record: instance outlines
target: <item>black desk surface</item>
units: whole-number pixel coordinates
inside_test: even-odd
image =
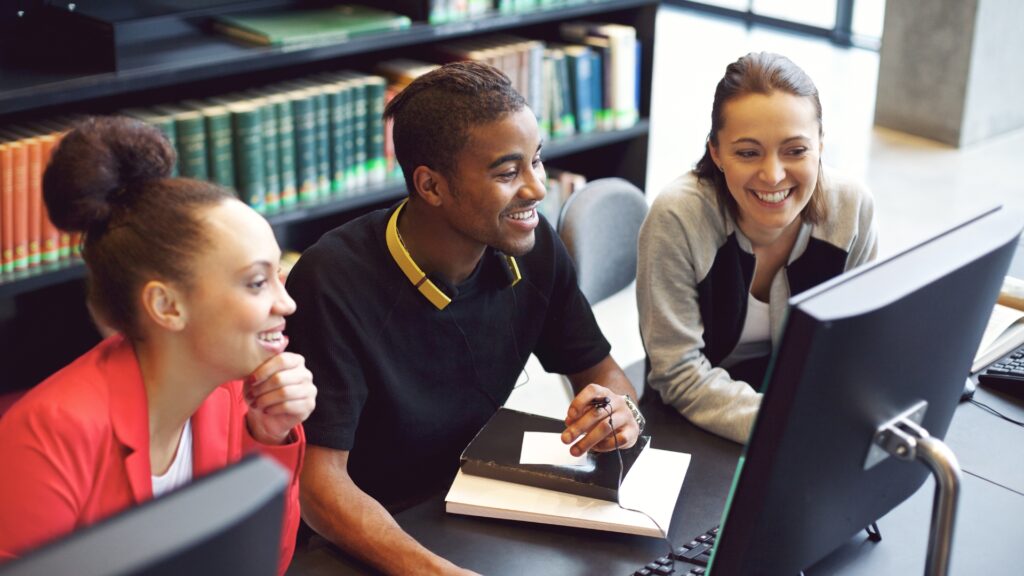
[[[658,539],[578,529],[445,514],[443,493],[396,515],[398,524],[426,547],[461,566],[488,575],[626,575],[666,552],[666,544]],[[960,405],[946,439],[965,472],[954,544],[952,574],[1021,574],[1024,567],[1024,430],[968,404]],[[644,398],[643,407],[654,447],[691,453],[692,459],[673,517],[669,536],[677,546],[720,522],[741,446],[696,429],[671,409],[656,402],[652,394]],[[878,544],[869,543],[860,534],[807,572],[808,576],[830,574],[923,574],[934,486],[930,479],[917,493],[878,522],[884,540]],[[288,574],[294,576],[374,573],[323,541],[315,538],[309,547],[298,551]],[[976,398],[1019,420],[1024,418],[1024,403],[979,388]]]

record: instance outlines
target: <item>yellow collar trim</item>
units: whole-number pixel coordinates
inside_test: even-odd
[[[398,234],[397,222],[400,214],[409,199],[404,199],[390,218],[386,228],[386,243],[392,257],[404,274],[418,291],[439,310],[443,310],[452,300],[445,294],[431,281],[427,278],[425,274],[412,258]]]

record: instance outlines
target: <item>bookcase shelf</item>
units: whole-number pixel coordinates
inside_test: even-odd
[[[194,34],[139,44],[119,71],[92,73],[28,69],[0,60],[0,118],[11,114],[77,103],[134,92],[176,86],[181,84],[223,78],[226,73],[236,76],[290,67],[474,35],[517,29],[550,22],[584,18],[613,11],[627,11],[641,6],[657,4],[657,0],[591,0],[587,3],[572,6],[542,9],[529,13],[487,16],[462,22],[434,25],[418,22],[407,29],[358,37],[342,43],[294,48],[248,46],[197,28]]]
[[[505,15],[493,14],[467,21],[436,25],[415,21],[409,29],[359,37],[342,43],[285,49],[247,46],[210,33],[198,21],[185,35],[142,42],[118,63],[117,72],[86,70],[55,63],[33,67],[15,60],[19,55],[15,41],[0,36],[0,127],[66,114],[104,113],[192,98],[204,98],[334,70],[371,70],[376,62],[387,59],[418,56],[443,41],[502,33],[550,41],[560,41],[559,24],[581,19],[634,26],[640,49],[638,99],[639,123],[627,129],[547,140],[543,155],[548,166],[582,174],[590,179],[618,175],[643,188],[646,177],[655,23],[659,0],[591,0],[529,12]],[[4,378],[0,378],[0,393],[31,387],[97,343],[99,337],[85,308],[84,264],[75,262],[0,279],[0,363],[6,367]],[[332,197],[267,216],[284,249],[301,250],[329,229],[361,213],[390,204],[405,194],[404,182],[392,180],[343,197]],[[399,0],[352,0],[376,6]]]
[[[277,228],[328,216],[332,216],[395,201],[406,194],[405,181],[391,180],[381,184],[365,187],[353,195],[300,204],[292,209],[267,215],[268,223]],[[85,276],[85,267],[79,260],[18,274],[0,276],[0,298],[11,297],[50,286],[80,279]],[[596,148],[629,141],[634,138],[647,136],[650,122],[642,120],[628,129],[606,132],[598,132],[562,139],[557,139],[545,144],[543,156],[546,160],[556,160]]]

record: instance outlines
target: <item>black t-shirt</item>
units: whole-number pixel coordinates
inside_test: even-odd
[[[608,355],[610,349],[577,285],[576,273],[566,250],[545,219],[536,229],[536,247],[518,260],[523,280],[511,288],[504,260],[489,247],[472,275],[454,289],[434,280],[453,300],[445,310],[437,310],[405,277],[386,248],[385,229],[394,207],[365,215],[326,234],[303,255],[289,276],[287,287],[297,304],[297,312],[287,320],[290,349],[304,356],[318,388],[317,407],[304,426],[308,443],[350,452],[348,472],[359,487],[385,505],[392,507],[443,488],[455,473],[461,451],[509,395],[531,352],[536,354],[547,371],[568,374],[591,368]]]

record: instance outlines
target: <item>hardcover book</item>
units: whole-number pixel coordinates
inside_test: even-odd
[[[542,464],[519,464],[524,432],[544,432],[561,433],[565,427],[563,422],[556,419],[504,408],[500,408],[470,443],[461,455],[461,468],[463,473],[569,493],[581,496],[616,502],[618,495],[620,469],[618,455],[614,452],[592,453],[588,456],[589,464],[585,466],[558,466]],[[622,458],[622,478],[626,476],[641,453],[649,445],[649,436],[642,436],[633,447],[620,451]]]
[[[229,36],[254,44],[268,46],[287,46],[309,44],[343,42],[356,35],[404,29],[411,25],[411,20],[407,16],[370,7],[354,5],[340,5],[330,8],[249,13],[216,16],[214,24],[216,29]]]

